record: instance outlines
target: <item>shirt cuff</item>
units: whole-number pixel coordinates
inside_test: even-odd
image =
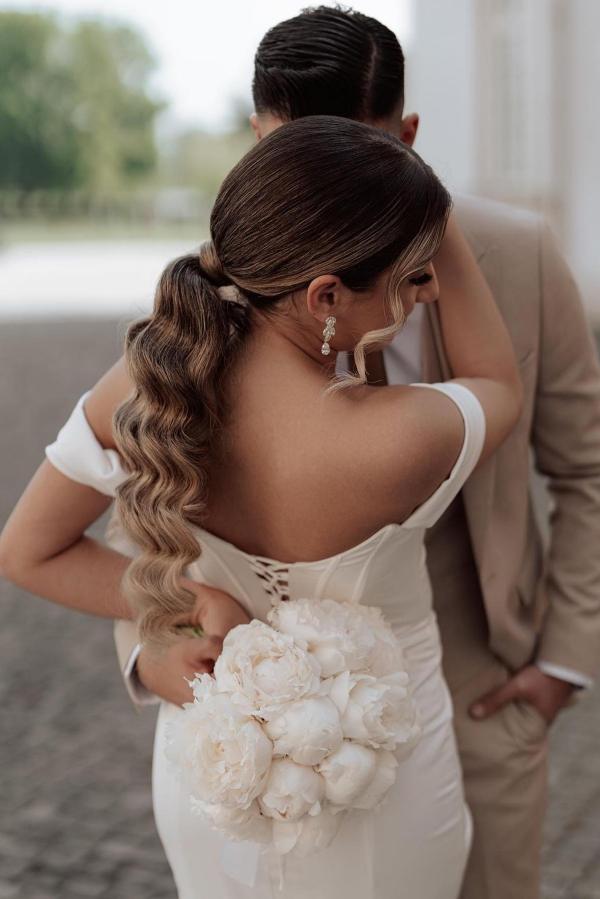
[[[160,698],[145,688],[139,678],[137,671],[137,660],[142,648],[142,643],[137,643],[131,652],[123,671],[126,686],[130,696],[134,703],[138,705],[152,705],[160,702]]]
[[[535,663],[539,669],[548,675],[567,682],[575,686],[582,688],[591,688],[594,683],[593,679],[588,676],[569,668],[540,660]]]

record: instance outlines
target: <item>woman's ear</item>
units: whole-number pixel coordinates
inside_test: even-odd
[[[307,288],[306,301],[308,312],[320,322],[324,323],[328,316],[337,315],[344,301],[344,287],[339,277],[334,275],[321,275],[311,281]]]

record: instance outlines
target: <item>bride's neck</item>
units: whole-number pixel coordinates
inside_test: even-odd
[[[328,357],[324,357],[320,351],[321,344],[316,341],[314,336],[303,329],[295,322],[289,322],[285,317],[258,313],[253,316],[252,324],[245,349],[242,354],[241,367],[247,369],[251,368],[257,372],[263,369],[269,371],[271,378],[274,372],[300,372],[325,380],[330,379],[335,371],[337,353],[333,349]]]

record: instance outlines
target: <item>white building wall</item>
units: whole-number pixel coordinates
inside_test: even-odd
[[[473,189],[476,170],[475,117],[475,63],[473,41],[473,0],[413,0],[411,45],[407,48],[406,112],[419,112],[421,121],[416,148],[434,168],[451,190],[468,191]]]
[[[561,135],[562,150],[561,187],[564,200],[564,238],[568,255],[584,294],[587,304],[600,322],[600,4],[594,0],[568,0],[569,18],[566,39],[568,43],[569,69],[567,75],[568,93],[564,101],[565,126]]]
[[[600,325],[600,0],[413,0],[411,44],[407,48],[407,111],[418,111],[422,117],[417,149],[435,168],[451,190],[477,193],[536,209],[550,221],[574,270],[591,315]]]

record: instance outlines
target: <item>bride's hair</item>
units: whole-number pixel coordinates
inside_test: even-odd
[[[191,610],[194,597],[179,583],[185,569],[199,554],[199,543],[189,525],[202,523],[206,514],[211,456],[226,413],[226,377],[250,330],[253,308],[268,309],[321,274],[334,273],[353,291],[367,290],[388,266],[387,298],[392,324],[384,330],[364,335],[355,351],[356,381],[365,382],[365,349],[383,336],[395,332],[403,321],[399,287],[404,278],[433,256],[441,241],[451,204],[450,196],[429,167],[397,138],[355,121],[316,115],[285,124],[254,146],[224,179],[210,218],[211,240],[203,244],[199,253],[182,256],[167,266],[159,281],[152,314],[129,327],[125,353],[135,392],[117,410],[114,422],[116,442],[130,475],[118,491],[116,513],[141,551],[128,567],[123,584],[126,597],[139,615],[143,638],[158,641],[173,633],[173,617]],[[242,304],[224,299],[217,287],[234,284],[247,302]]]

